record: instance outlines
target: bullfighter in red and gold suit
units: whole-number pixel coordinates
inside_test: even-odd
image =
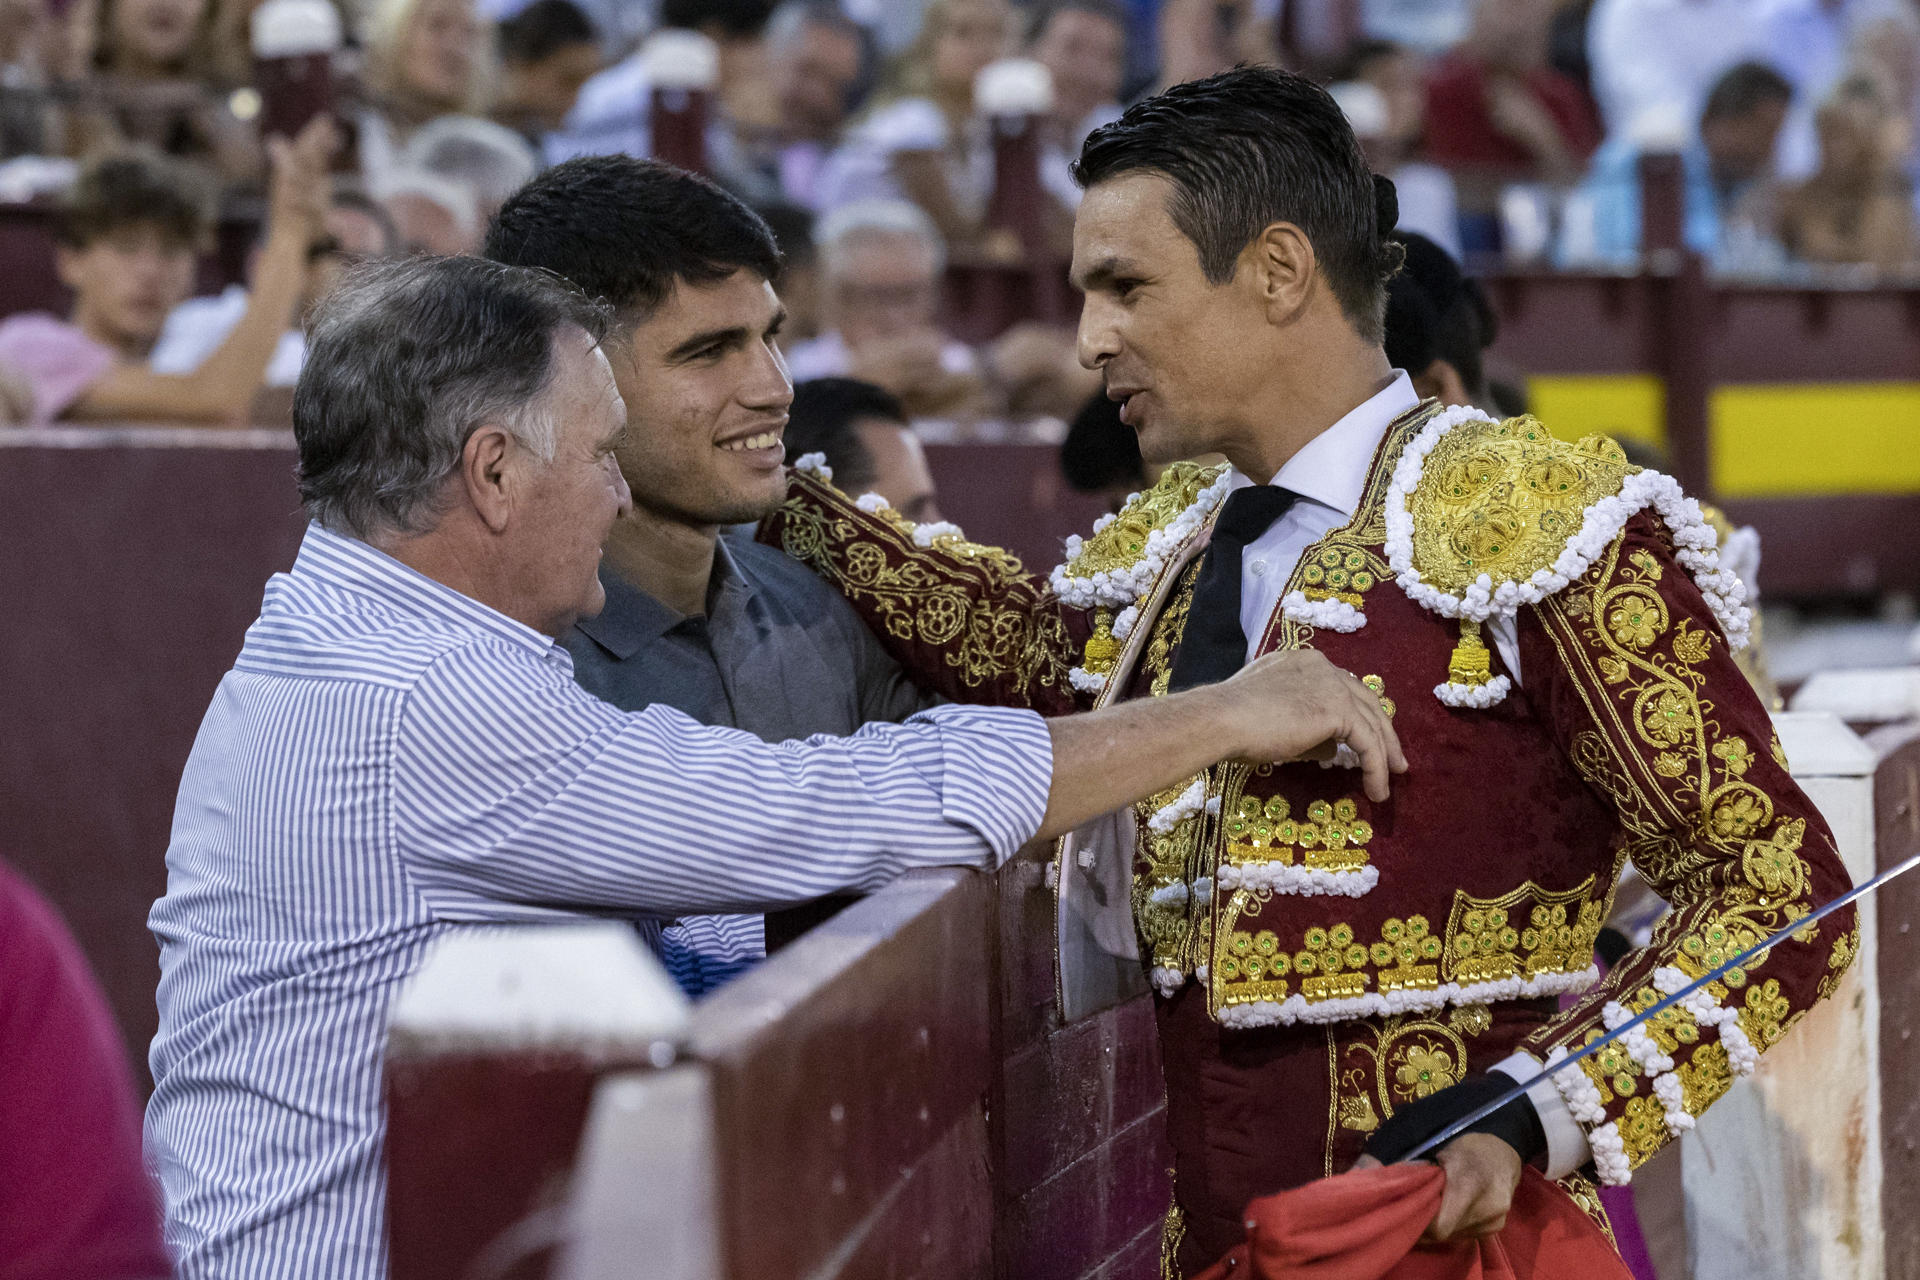
[[[1236,1244],[1248,1199],[1346,1169],[1367,1150],[1386,1159],[1554,1057],[1582,1045],[1848,886],[1826,824],[1792,780],[1769,718],[1732,659],[1749,626],[1740,582],[1717,564],[1715,535],[1672,479],[1631,466],[1611,440],[1558,441],[1537,423],[1421,401],[1381,355],[1377,288],[1391,268],[1392,189],[1373,186],[1337,108],[1305,80],[1245,69],[1169,90],[1090,138],[1075,174],[1088,189],[1077,224],[1074,274],[1088,294],[1079,340],[1152,458],[1222,451],[1231,465],[1176,464],[1069,552],[1047,583],[947,526],[910,526],[872,497],[849,503],[816,475],[796,474],[790,503],[762,532],[840,587],[912,672],[948,696],[1056,711],[1166,694],[1269,651],[1311,646],[1364,681],[1392,715],[1411,767],[1381,804],[1339,760],[1221,765],[1058,849],[1063,938],[1115,860],[1156,1003],[1176,1171],[1168,1272],[1197,1272]],[[1839,979],[1857,942],[1851,913],[1839,913],[1570,1071],[1439,1153],[1450,1176],[1435,1235],[1482,1234],[1502,1217],[1523,1158],[1535,1161],[1592,1207],[1592,1178],[1614,1184],[1683,1130]],[[1600,979],[1593,944],[1628,859],[1673,908],[1652,939]]]

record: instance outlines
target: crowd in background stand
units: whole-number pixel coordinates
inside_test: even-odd
[[[58,273],[75,298],[66,317],[14,317],[0,327],[0,417],[16,422],[109,417],[196,421],[269,420],[300,364],[299,315],[341,262],[395,252],[471,253],[500,201],[541,167],[581,153],[652,151],[651,108],[660,66],[646,39],[661,28],[694,30],[710,41],[716,64],[704,145],[712,176],[766,213],[793,265],[786,289],[796,375],[861,375],[896,395],[917,419],[1071,418],[1087,391],[1064,326],[1029,323],[982,347],[942,331],[941,278],[946,265],[1059,266],[1068,254],[1077,191],[1068,168],[1085,134],[1155,87],[1253,60],[1293,67],[1328,83],[1379,170],[1397,181],[1403,220],[1473,268],[1631,269],[1640,258],[1639,158],[1654,151],[1683,158],[1685,239],[1716,271],[1750,277],[1854,280],[1913,271],[1920,106],[1920,0],[932,0],[331,0],[347,39],[334,61],[337,130],[319,170],[282,174],[270,160],[248,31],[261,0],[0,0],[0,201],[62,202]],[[993,124],[976,95],[984,71],[1009,56],[1031,59],[1051,87],[1038,132],[1037,241],[995,222]],[[207,248],[215,211],[262,220],[248,284],[195,299],[191,257]],[[325,214],[289,230],[293,203]]]

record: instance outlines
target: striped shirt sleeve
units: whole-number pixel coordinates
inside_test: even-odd
[[[1001,709],[943,706],[900,725],[870,725],[851,738],[768,744],[743,731],[702,725],[664,706],[627,714],[598,701],[525,647],[479,639],[440,656],[409,692],[392,747],[392,836],[415,884],[440,916],[457,920],[534,920],[562,911],[645,915],[761,911],[839,891],[871,891],[908,869],[938,865],[997,866],[1034,835],[1044,815],[1052,770],[1051,737],[1037,714]]]

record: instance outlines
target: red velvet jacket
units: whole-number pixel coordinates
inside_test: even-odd
[[[1540,1057],[1581,1044],[1848,886],[1827,825],[1791,778],[1767,714],[1733,661],[1729,633],[1745,629],[1738,586],[1714,567],[1712,535],[1670,480],[1630,468],[1609,440],[1562,444],[1526,419],[1495,425],[1427,404],[1387,430],[1356,515],[1303,554],[1260,650],[1310,646],[1366,680],[1389,709],[1412,766],[1384,805],[1368,801],[1356,771],[1310,763],[1223,767],[1136,806],[1131,898],[1142,954],[1163,997],[1197,980],[1213,1021],[1229,1029],[1328,1023],[1587,992],[1523,1043]],[[1165,690],[1207,533],[1206,500],[1217,474],[1181,464],[1071,554],[1048,585],[1001,552],[857,507],[814,477],[796,475],[790,503],[762,532],[841,589],[923,683],[959,700],[1033,706],[1049,714]],[[1831,992],[1856,948],[1852,913],[1839,913],[1742,974],[1559,1079],[1604,1181],[1620,1181],[1718,1096],[1813,1002]],[[1674,906],[1652,939],[1596,984],[1591,950],[1626,859]],[[1517,629],[1522,685],[1444,609],[1484,607],[1474,580],[1506,601]],[[1059,875],[1090,864],[1067,841]]]

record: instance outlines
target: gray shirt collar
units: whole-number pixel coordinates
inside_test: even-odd
[[[603,564],[598,573],[606,594],[606,605],[596,617],[579,621],[576,627],[616,659],[625,660],[637,653],[643,645],[656,640],[686,620],[686,616],[622,579]],[[752,588],[729,548],[724,537],[716,539],[713,570],[708,592],[709,614],[729,613],[742,607]]]

